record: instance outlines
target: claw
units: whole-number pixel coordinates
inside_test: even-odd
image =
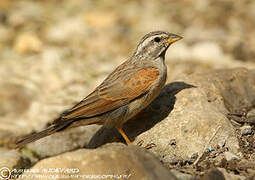
[[[142,144],[143,146],[144,141],[142,140],[138,142],[137,145],[144,148],[148,150],[149,149],[154,148],[152,147],[156,147],[155,143],[150,143],[143,147]]]
[[[143,148],[148,149],[150,149],[154,147],[156,147],[156,145],[154,143],[150,143],[148,144]]]
[[[142,140],[138,142],[137,145],[138,146],[142,146],[144,142],[143,140]]]

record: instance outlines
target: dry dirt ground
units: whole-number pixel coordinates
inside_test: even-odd
[[[249,0],[236,1],[232,0],[202,0],[198,1],[160,0],[123,0],[120,4],[113,0],[36,0],[0,0],[0,124],[0,148],[8,148],[8,143],[19,136],[41,130],[64,110],[77,102],[90,92],[97,85],[119,64],[131,55],[139,39],[146,33],[156,30],[166,30],[183,36],[185,38],[169,49],[166,60],[168,67],[168,82],[172,82],[179,75],[187,76],[199,72],[203,73],[215,69],[243,67],[254,70],[255,66],[255,1]],[[243,158],[238,158],[228,154],[228,147],[209,147],[203,154],[192,157],[188,160],[178,159],[170,163],[162,163],[170,169],[197,176],[197,178],[212,179],[221,179],[223,173],[226,179],[245,177],[249,179],[255,179],[255,115],[247,115],[248,109],[229,115],[228,118],[236,129],[236,133]],[[62,142],[68,144],[60,149],[53,147],[50,152],[39,151],[38,159],[25,159],[21,151],[21,161],[19,160],[19,167],[32,167],[39,159],[74,150],[82,147],[90,141],[84,132],[94,133],[98,128],[93,126],[89,130],[80,129],[69,133]],[[58,135],[47,144],[58,144]],[[10,164],[14,166],[16,161],[11,161]],[[171,145],[175,146],[174,140]],[[228,176],[230,174],[239,176]]]

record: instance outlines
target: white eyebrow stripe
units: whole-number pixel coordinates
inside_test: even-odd
[[[168,35],[164,34],[155,34],[155,35],[148,37],[145,39],[140,43],[139,44],[136,50],[136,54],[135,55],[139,54],[142,50],[142,49],[148,45],[152,40],[153,39],[156,37],[160,37],[160,38]]]

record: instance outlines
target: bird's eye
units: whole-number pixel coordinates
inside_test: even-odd
[[[155,37],[154,40],[156,42],[160,42],[161,39],[159,37]]]

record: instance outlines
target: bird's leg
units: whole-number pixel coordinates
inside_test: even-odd
[[[127,145],[131,144],[131,142],[125,133],[122,129],[122,127],[116,127],[116,128],[125,140]],[[156,146],[154,143],[149,143],[151,144],[147,144],[144,148],[146,149],[150,149]],[[142,146],[144,142],[142,139],[141,141],[136,144],[141,147],[142,147]]]
[[[122,129],[122,127],[116,127],[119,132],[125,140],[127,144],[127,145],[131,144],[131,142],[125,133]]]

